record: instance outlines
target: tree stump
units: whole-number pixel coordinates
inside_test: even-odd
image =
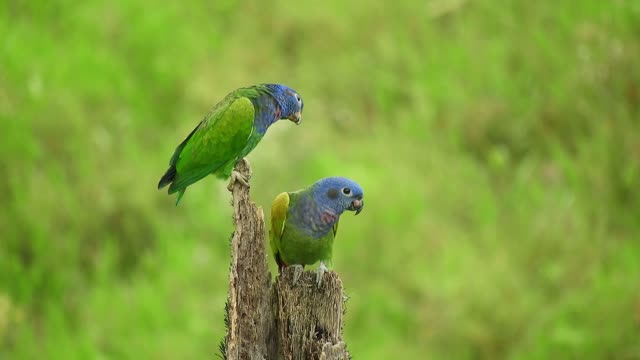
[[[342,326],[344,297],[342,283],[337,274],[333,272],[325,273],[321,288],[315,286],[315,273],[304,272],[296,285],[292,285],[293,269],[287,269],[273,282],[268,268],[265,247],[266,236],[263,210],[250,201],[248,188],[237,182],[232,188],[235,230],[231,240],[231,258],[229,286],[225,318],[227,333],[220,347],[223,358],[228,360],[249,359],[316,359],[329,360],[350,358],[342,337]],[[240,160],[234,169],[249,178],[251,173],[248,162]]]

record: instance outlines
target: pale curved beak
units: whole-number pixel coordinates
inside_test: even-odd
[[[289,117],[288,119],[295,123],[297,125],[299,125],[300,124],[302,119],[300,110]]]
[[[351,204],[349,210],[355,211],[355,215],[357,215],[363,210],[364,204],[363,200],[361,199],[355,199]]]

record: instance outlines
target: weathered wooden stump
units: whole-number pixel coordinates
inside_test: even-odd
[[[330,360],[351,358],[342,339],[342,326],[344,297],[342,282],[334,271],[326,273],[320,288],[315,285],[315,273],[304,272],[296,285],[292,285],[293,269],[287,269],[273,282],[268,268],[265,247],[266,236],[263,211],[250,201],[249,189],[236,182],[232,189],[235,229],[231,242],[231,263],[226,315],[227,334],[221,345],[222,357],[229,360],[244,359],[317,359]],[[240,161],[235,169],[249,178],[251,171],[248,162]]]

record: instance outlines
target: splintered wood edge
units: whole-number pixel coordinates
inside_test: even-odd
[[[315,273],[307,271],[302,274],[296,285],[292,285],[293,269],[287,268],[276,280],[276,303],[278,314],[278,330],[282,349],[286,358],[299,359],[305,358],[344,359],[349,359],[350,355],[342,338],[344,306],[343,285],[337,274],[331,271],[325,274],[322,285],[318,288],[315,281]],[[303,353],[300,353],[295,349],[301,349]]]
[[[261,228],[260,223],[264,224],[262,210],[256,207],[250,200],[250,189],[236,181],[232,187],[232,204],[234,211],[233,217],[235,228],[231,242],[231,260],[229,278],[229,287],[227,299],[228,323],[227,335],[225,339],[226,345],[226,355],[227,359],[239,359],[241,350],[240,345],[241,340],[239,314],[242,307],[250,306],[252,304],[241,304],[239,301],[238,287],[239,273],[239,262],[246,258],[251,259],[251,254],[244,254],[240,241],[244,238],[252,238],[256,236],[251,234],[261,230],[264,231],[263,227]],[[239,160],[234,169],[249,179],[251,172],[249,165],[244,161],[240,161]],[[249,245],[246,249],[251,249]],[[260,304],[255,304],[257,308]]]

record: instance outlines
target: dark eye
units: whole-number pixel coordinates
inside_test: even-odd
[[[299,103],[301,101],[301,97],[300,99],[299,95],[296,95],[296,99]]]
[[[349,188],[343,188],[342,190],[343,194],[347,195],[351,194],[351,189]]]

